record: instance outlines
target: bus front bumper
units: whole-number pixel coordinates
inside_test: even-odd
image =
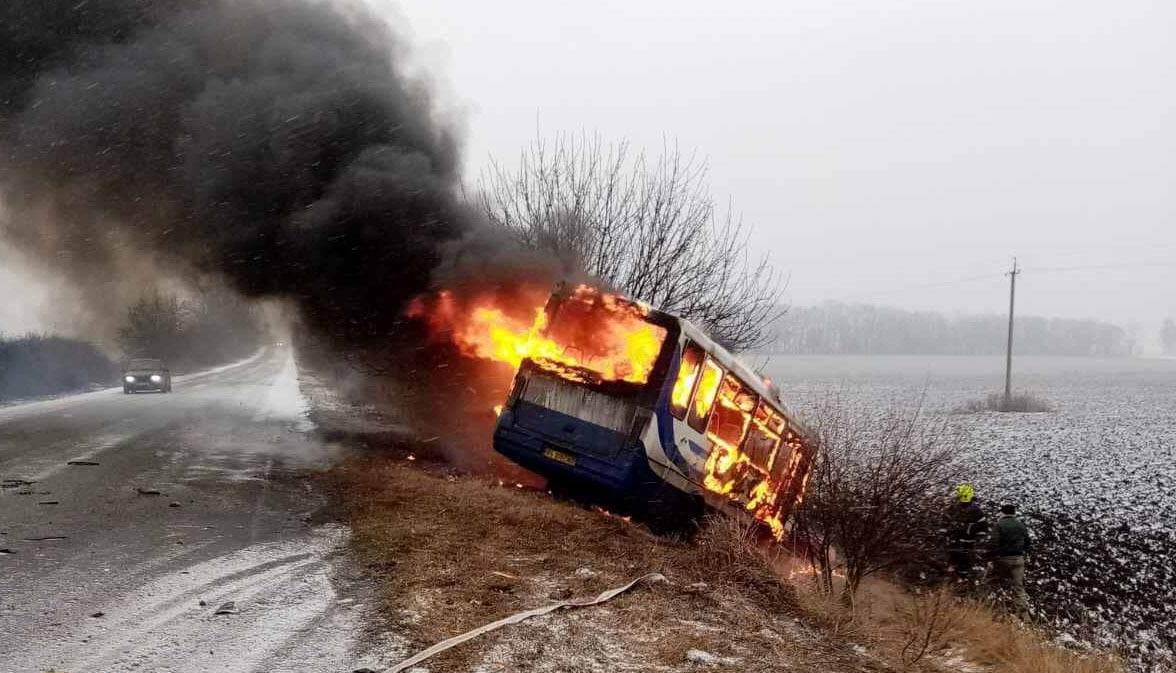
[[[648,465],[643,449],[638,442],[628,443],[611,457],[595,455],[587,450],[556,440],[547,433],[518,425],[512,410],[506,409],[500,415],[493,442],[495,450],[520,465],[549,479],[588,483],[623,497],[642,494],[656,479]],[[562,421],[565,425],[586,422],[565,416]]]

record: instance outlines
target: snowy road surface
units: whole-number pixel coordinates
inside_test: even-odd
[[[0,409],[0,629],[0,671],[292,671],[353,670],[360,662],[353,650],[361,607],[339,579],[335,565],[347,531],[333,526],[311,526],[309,515],[323,503],[302,471],[332,459],[309,430],[291,352],[271,349],[236,365],[175,379],[175,393],[126,396],[118,389]]]

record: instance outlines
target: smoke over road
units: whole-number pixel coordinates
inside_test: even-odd
[[[386,23],[359,3],[304,0],[103,0],[8,0],[0,10],[0,186],[7,217],[0,230],[7,243],[74,283],[92,317],[107,313],[142,288],[144,279],[219,277],[246,296],[291,298],[312,330],[339,344],[364,345],[393,331],[405,301],[425,289],[441,265],[447,275],[472,258],[483,266],[511,258],[500,238],[484,230],[458,198],[458,141],[430,98],[427,84],[404,74],[403,47]]]

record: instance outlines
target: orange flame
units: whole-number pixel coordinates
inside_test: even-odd
[[[738,502],[757,519],[767,524],[777,539],[783,538],[784,527],[778,500],[782,485],[789,483],[799,461],[800,445],[789,432],[789,442],[782,441],[787,423],[779,413],[762,403],[757,404],[755,396],[729,374],[713,386],[716,392],[709,395],[713,402],[701,405],[702,382],[696,399],[696,414],[715,405],[705,434],[712,443],[712,450],[706,462],[703,485],[712,492]],[[771,478],[772,469],[782,445],[792,452],[792,459],[779,480]],[[707,382],[707,374],[703,373],[703,382]]]
[[[431,300],[419,298],[408,308],[409,317],[425,317],[436,335],[447,335],[465,356],[504,363],[516,368],[525,360],[530,360],[541,368],[573,381],[584,382],[621,381],[641,384],[648,381],[667,334],[665,329],[645,320],[649,309],[611,294],[581,284],[556,307],[550,319],[539,300],[519,308],[492,296],[480,297],[463,307],[452,292],[442,291]]]
[[[698,376],[701,360],[701,350],[687,348],[684,352],[679,371],[671,395],[671,405],[676,414],[682,415],[689,404],[689,400]]]
[[[705,418],[710,411],[719,388],[723,373],[721,368],[708,358],[703,369],[702,377],[695,398],[693,416],[697,418]]]

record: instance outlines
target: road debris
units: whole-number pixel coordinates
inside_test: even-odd
[[[138,495],[152,496],[156,496],[163,495],[161,491],[154,489],[149,489],[140,487],[136,487],[136,491]]]
[[[48,541],[63,540],[68,539],[68,536],[42,536],[38,537],[34,537],[24,538],[25,541]]]
[[[56,505],[60,504],[60,502],[56,500],[48,500],[44,501],[40,501],[36,504],[41,505]]]
[[[174,502],[170,502],[168,506],[171,508],[178,508],[182,506],[180,502],[176,501],[172,501]]]
[[[657,573],[651,573],[637,578],[622,586],[605,591],[594,597],[563,601],[539,608],[517,613],[438,643],[388,669],[387,673],[398,673],[408,669],[436,654],[468,641],[479,636],[507,625],[519,623],[530,618],[547,614],[564,608],[587,607],[605,602],[629,590],[636,585],[643,582],[657,583],[667,581],[664,575]]]
[[[26,486],[30,486],[37,482],[21,479],[4,479],[0,481],[0,488],[18,488]]]
[[[0,548],[0,555],[9,555],[17,553],[15,552],[17,551],[7,548]]]
[[[238,614],[239,612],[234,601],[228,601],[221,605],[214,613],[214,615],[233,614]]]
[[[97,611],[99,612],[95,612],[90,615],[91,618],[99,618],[104,617],[105,613],[101,611]]]
[[[67,461],[67,465],[74,466],[97,466],[101,464],[99,462],[83,460],[70,460],[72,461]]]

